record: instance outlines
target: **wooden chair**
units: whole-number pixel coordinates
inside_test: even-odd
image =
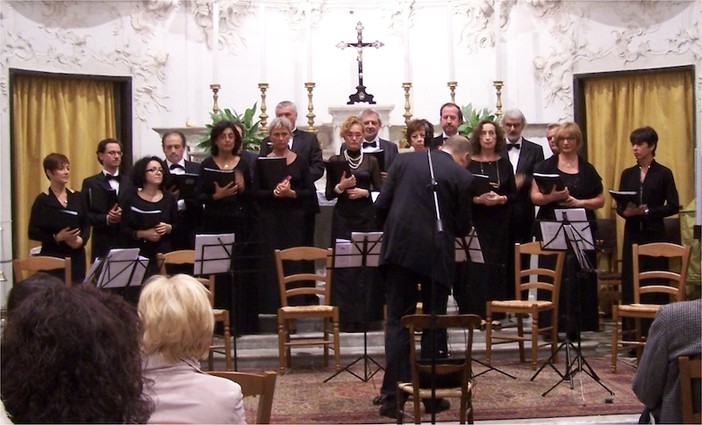
[[[29,272],[50,271],[64,269],[64,282],[67,288],[72,286],[72,267],[70,257],[62,258],[47,256],[33,256],[23,259],[13,259],[13,270],[16,281],[20,281],[28,277],[24,275],[25,271]]]
[[[454,352],[449,359],[437,359],[435,367],[435,397],[440,398],[460,398],[459,423],[473,423],[472,392],[474,384],[472,370],[472,349],[474,328],[480,328],[481,318],[476,315],[467,314],[465,315],[436,315],[435,329],[461,329],[468,333],[465,338],[465,346],[460,345],[461,352]],[[431,380],[432,368],[430,360],[420,358],[417,353],[416,343],[411,343],[410,348],[411,382],[397,384],[396,400],[404,400],[403,394],[412,398],[415,423],[421,423],[421,409],[422,399],[431,398],[431,385],[426,382]],[[431,315],[416,314],[404,316],[401,322],[408,330],[411,342],[416,330],[432,328]],[[404,407],[399,405],[398,414],[398,423],[402,423],[404,415]]]
[[[537,365],[538,351],[540,347],[550,345],[552,355],[556,354],[557,346],[559,297],[565,252],[561,251],[546,251],[541,248],[541,242],[533,242],[524,244],[515,244],[515,300],[490,301],[486,302],[486,354],[487,364],[491,364],[492,345],[506,343],[517,342],[519,346],[520,361],[525,363],[524,346],[525,341],[531,341],[531,366],[534,371]],[[492,328],[492,317],[493,313],[513,313],[517,319],[517,335],[504,332],[494,334]],[[542,258],[551,256],[555,257],[555,265],[553,269],[539,268],[530,268],[523,270],[521,258],[525,255],[536,255]],[[541,295],[550,294],[550,300],[528,300],[528,292],[531,288],[541,290]],[[550,326],[540,328],[538,318],[540,312],[550,312],[551,316]],[[530,335],[525,336],[523,320],[529,314],[532,318]],[[539,334],[547,335],[551,340],[541,343],[537,342]],[[537,277],[535,282],[529,282],[531,276]]]
[[[694,387],[700,388],[700,380],[702,380],[702,360],[699,355],[693,358],[686,356],[678,356],[681,408],[683,423],[690,424],[698,424],[702,423],[702,408],[699,397],[699,393],[695,394]]]
[[[275,251],[276,267],[280,290],[281,306],[277,312],[278,324],[280,369],[281,374],[285,374],[285,367],[291,367],[291,347],[314,345],[322,345],[324,353],[324,367],[328,366],[329,347],[333,347],[336,371],[340,370],[339,314],[338,307],[329,305],[331,293],[332,259],[332,249],[324,249],[304,246]],[[283,261],[315,261],[325,260],[326,274],[305,273],[285,275]],[[290,322],[304,318],[320,318],[324,321],[322,335],[300,335],[290,336]],[[324,296],[324,303],[316,305],[296,306],[289,305],[290,296],[311,295]],[[293,287],[293,283],[312,280],[323,282],[323,287]]]
[[[231,340],[230,317],[229,311],[225,309],[219,309],[213,308],[215,321],[223,324],[223,335],[224,341],[223,345],[211,345],[209,350],[208,359],[208,369],[213,370],[213,353],[218,350],[223,350],[225,357],[225,367],[227,371],[232,370]],[[175,265],[194,264],[195,258],[195,250],[180,250],[163,254],[158,252],[157,257],[157,262],[161,275],[168,276],[167,269],[167,265]],[[209,292],[208,297],[211,305],[214,307],[215,284],[215,276],[211,275],[207,278],[197,278],[202,284],[206,286]]]
[[[614,304],[620,304],[622,294],[621,290],[622,280],[620,268],[621,261],[617,258],[618,251],[615,219],[597,219],[597,232],[599,237],[595,242],[595,249],[597,257],[597,279],[598,301],[600,313],[600,329],[604,331],[604,316],[611,316],[612,308]],[[604,263],[607,267],[602,267]]]
[[[230,380],[240,385],[244,397],[252,397],[259,396],[255,424],[269,424],[271,416],[276,379],[277,376],[275,372],[267,371],[262,374],[235,372],[227,371],[210,371],[208,374]]]
[[[676,301],[683,301],[689,259],[691,250],[689,246],[662,242],[642,245],[632,244],[632,251],[634,304],[614,305],[612,319],[614,325],[612,334],[611,367],[612,372],[616,373],[618,350],[634,346],[637,353],[637,363],[640,359],[645,342],[641,335],[641,319],[654,319],[660,307],[656,304],[640,304],[641,294],[660,293],[667,294]],[[656,257],[665,257],[669,259],[680,258],[680,273],[668,270],[640,271],[640,255]],[[620,340],[619,335],[619,327],[618,323],[620,318],[635,318],[635,334],[634,339],[625,339],[624,331]],[[666,280],[671,284],[657,283],[643,286],[640,282],[648,279]]]

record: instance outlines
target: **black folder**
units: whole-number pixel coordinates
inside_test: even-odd
[[[89,208],[93,211],[103,213],[109,212],[115,205],[118,201],[117,191],[113,189],[107,189],[96,187],[94,188],[90,188],[88,193],[89,197]]]
[[[181,199],[188,198],[194,198],[196,195],[196,189],[198,182],[199,178],[199,174],[186,173],[182,174],[170,174],[168,185],[170,187],[175,187],[179,192]]]
[[[489,177],[487,175],[479,174],[473,174],[474,179],[471,185],[471,189],[475,196],[479,196],[483,194],[494,190],[490,183]]]
[[[639,193],[636,191],[616,191],[610,189],[609,193],[616,202],[620,205],[626,207],[629,203],[633,203],[633,204],[638,206],[640,204],[639,197]]]
[[[341,179],[344,175],[349,176],[351,175],[351,170],[350,166],[348,162],[344,160],[340,160],[338,161],[326,161],[325,166],[327,173],[327,178],[335,185],[339,183]]]
[[[43,227],[47,229],[55,229],[60,230],[66,228],[76,229],[81,227],[81,220],[78,212],[66,208],[46,206],[42,212],[42,217]]]
[[[257,162],[258,166],[258,173],[262,189],[269,190],[274,190],[278,184],[282,182],[288,175],[286,158],[272,157],[259,157]]]
[[[153,228],[161,222],[161,210],[142,210],[136,207],[132,206],[131,209],[132,214],[134,214],[137,227],[141,230],[145,230]]]
[[[204,176],[212,185],[215,181],[220,187],[226,186],[232,182],[234,182],[236,178],[234,170],[225,170],[209,168],[204,168]]]
[[[554,189],[557,191],[562,191],[565,187],[560,177],[560,175],[556,174],[549,174],[537,173],[533,173],[533,177],[537,184],[541,193],[546,194],[550,194]]]
[[[375,157],[378,162],[381,172],[383,172],[387,171],[385,167],[385,161],[384,150],[380,149],[378,150],[369,152],[365,152],[362,154],[367,155],[369,155]]]

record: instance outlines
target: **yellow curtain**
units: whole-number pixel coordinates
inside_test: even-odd
[[[681,205],[687,205],[694,197],[694,185],[693,80],[691,71],[660,71],[660,72],[589,78],[584,81],[588,161],[592,163],[602,177],[605,190],[619,187],[621,171],[636,164],[628,137],[634,129],[649,125],[657,131],[659,138],[655,159],[672,170],[679,194]],[[611,197],[606,195],[605,207],[597,211],[599,218],[617,217],[618,243],[620,254],[624,222],[611,209],[613,205]]]
[[[48,189],[49,183],[43,171],[42,162],[45,156],[53,152],[63,153],[70,159],[71,173],[69,189],[80,190],[83,179],[98,172],[100,167],[95,155],[96,143],[103,138],[116,137],[116,126],[113,83],[108,81],[84,80],[26,75],[14,75],[12,81],[13,144],[12,148],[13,166],[12,173],[13,195],[13,236],[15,257],[25,258],[30,248],[38,245],[37,241],[29,241],[27,235],[29,219],[32,204],[39,193]]]

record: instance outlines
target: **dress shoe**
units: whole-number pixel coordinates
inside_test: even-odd
[[[372,401],[373,405],[382,405],[387,396],[383,394],[378,394],[380,395],[375,396]]]
[[[430,414],[434,413],[435,414],[445,411],[450,409],[450,403],[447,399],[442,398],[436,399],[434,403],[429,400],[424,401],[425,409],[425,413]]]
[[[393,419],[397,419],[398,413],[397,404],[394,399],[385,398],[385,399],[379,409],[379,415],[382,416],[388,417]]]

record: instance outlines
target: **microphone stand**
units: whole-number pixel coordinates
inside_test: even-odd
[[[436,423],[436,354],[435,350],[436,340],[436,317],[435,280],[435,261],[432,261],[430,275],[430,298],[431,302],[430,317],[430,353],[431,375],[430,380],[431,394],[430,403],[432,407],[431,420],[432,424]],[[432,193],[436,217],[435,228],[433,235],[433,248],[436,248],[437,243],[443,233],[443,225],[441,217],[437,193],[438,185],[435,176],[432,159],[432,149],[428,149],[427,153],[430,175],[430,186],[429,188]]]

